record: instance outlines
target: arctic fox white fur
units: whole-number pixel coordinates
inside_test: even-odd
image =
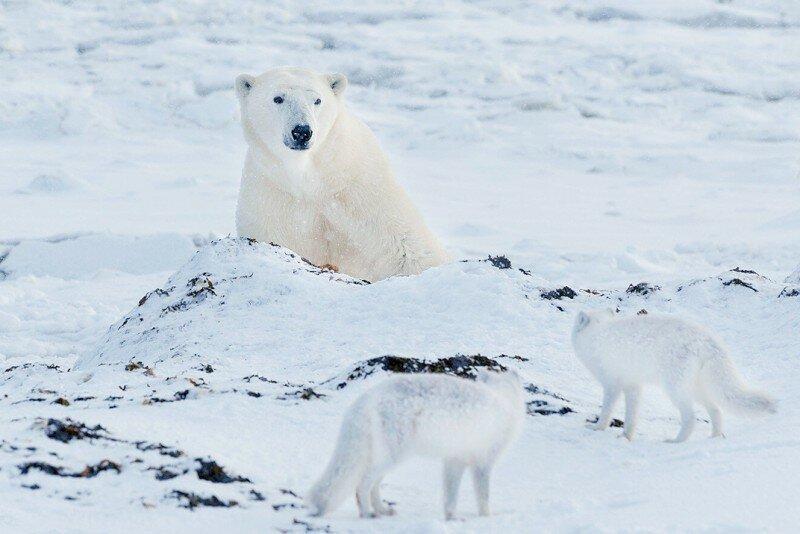
[[[298,68],[275,68],[258,76],[242,75],[236,79],[236,90],[240,105],[243,130],[248,146],[237,205],[236,223],[238,235],[288,247],[316,265],[327,266],[354,277],[375,281],[395,275],[411,275],[448,261],[448,255],[428,228],[405,192],[395,180],[387,158],[372,131],[346,108],[343,94],[348,81],[343,74],[322,74]]]
[[[307,500],[314,515],[322,515],[331,511],[350,495],[355,495],[360,517],[393,514],[393,510],[384,505],[379,492],[380,481],[390,469],[408,457],[417,455],[444,459],[444,510],[446,519],[452,518],[455,511],[458,491],[463,472],[467,466],[471,468],[480,515],[489,515],[489,482],[491,469],[498,456],[516,436],[525,412],[522,382],[514,371],[499,373],[481,371],[475,381],[443,375],[413,375],[391,378],[373,388],[358,398],[344,416],[335,451],[324,473],[308,494]]]
[[[681,425],[678,435],[669,442],[684,442],[692,433],[695,425],[694,402],[700,402],[708,412],[712,425],[712,437],[723,436],[722,408],[741,413],[775,412],[775,403],[766,395],[746,388],[721,342],[704,328],[681,319],[664,315],[646,314],[629,317],[619,317],[611,310],[578,313],[571,337],[576,354],[602,385],[604,390],[602,410],[593,429],[604,430],[609,426],[615,404],[621,393],[625,393],[626,405],[624,434],[630,441],[635,434],[641,387],[649,383],[660,385],[680,411]]]

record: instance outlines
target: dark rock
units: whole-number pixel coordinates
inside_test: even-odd
[[[635,285],[631,284],[626,290],[626,293],[631,294],[638,294],[644,296],[646,296],[660,290],[660,286],[648,284],[647,282],[641,282]]]
[[[738,266],[732,269],[731,268],[731,272],[736,272],[744,274],[749,274],[758,276],[762,276],[760,274],[753,270],[743,269]]]
[[[743,281],[738,278],[733,278],[727,282],[723,282],[723,286],[728,286],[737,285],[745,287],[755,292],[758,292],[758,290],[748,283]]]
[[[121,467],[116,463],[109,460],[104,460],[94,465],[87,465],[81,472],[67,472],[64,467],[56,466],[43,462],[29,462],[18,466],[22,475],[27,475],[32,469],[37,470],[49,475],[72,478],[92,478],[105,471],[114,471],[117,473],[121,473]]]
[[[226,484],[236,482],[243,482],[250,483],[251,481],[247,478],[239,476],[233,477],[227,474],[223,468],[213,460],[204,460],[196,457],[196,461],[199,462],[200,466],[196,471],[199,479],[206,480],[215,483],[222,483]]]
[[[180,502],[180,506],[191,510],[195,508],[203,506],[208,507],[233,507],[238,505],[237,501],[233,500],[228,501],[224,501],[213,495],[209,497],[202,496],[192,492],[186,492],[178,490],[174,490],[166,497],[176,499]]]
[[[490,262],[493,266],[499,269],[510,269],[512,265],[510,260],[506,256],[502,255],[494,256],[489,255],[486,261]]]
[[[159,443],[151,443],[143,441],[137,441],[133,443],[138,450],[144,452],[156,450],[161,455],[176,458],[183,456],[184,452],[175,448]]]
[[[396,373],[437,373],[448,374],[466,378],[475,379],[477,368],[482,368],[498,372],[507,370],[505,366],[490,358],[478,354],[473,356],[460,355],[436,360],[427,360],[390,355],[373,358],[359,364],[351,371],[344,381],[338,384],[337,389],[342,389],[351,381],[368,377],[378,370]]]
[[[567,406],[555,407],[545,401],[537,400],[527,402],[527,411],[528,415],[565,415],[569,413],[574,413],[573,409]]]
[[[51,418],[46,421],[45,433],[48,438],[67,443],[74,439],[110,439],[105,428],[99,425],[92,427],[88,427],[82,423],[73,421],[69,419],[62,421]]]
[[[621,419],[613,418],[610,423],[610,427],[616,428],[620,428],[624,427],[624,423]],[[586,422],[591,423],[596,423],[599,419],[598,415],[593,418],[595,419],[587,419]]]
[[[560,300],[564,298],[573,299],[578,295],[573,289],[568,286],[564,286],[564,287],[540,293],[541,298],[548,300]]]
[[[266,499],[263,495],[263,494],[253,489],[251,489],[249,493],[251,501],[266,501]]]
[[[154,295],[161,296],[169,296],[169,291],[159,288],[149,292],[142,297],[138,302],[138,306],[144,305],[149,298]]]

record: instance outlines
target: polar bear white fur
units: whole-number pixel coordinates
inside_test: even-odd
[[[331,267],[351,276],[371,281],[380,280],[395,275],[411,275],[448,261],[448,255],[428,228],[404,191],[395,180],[388,161],[372,131],[348,110],[342,97],[348,81],[342,74],[322,74],[299,68],[275,68],[258,76],[242,75],[236,79],[236,90],[240,105],[243,130],[249,147],[243,172],[236,215],[238,235],[288,247],[316,265]]]

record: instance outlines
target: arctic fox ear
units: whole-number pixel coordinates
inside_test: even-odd
[[[246,74],[241,74],[236,78],[235,85],[236,92],[238,97],[242,98],[248,94],[252,88],[255,82],[255,80],[253,76]]]
[[[334,95],[338,96],[342,94],[346,88],[348,84],[348,80],[344,74],[336,73],[338,74],[331,74],[327,75],[328,82]]]

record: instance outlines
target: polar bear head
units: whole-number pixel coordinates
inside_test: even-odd
[[[308,154],[321,145],[331,130],[343,105],[343,93],[347,85],[347,78],[341,74],[322,74],[303,69],[282,67],[270,70],[258,76],[244,74],[237,77],[235,84],[241,110],[242,123],[247,141],[251,145],[256,144],[282,159]]]

